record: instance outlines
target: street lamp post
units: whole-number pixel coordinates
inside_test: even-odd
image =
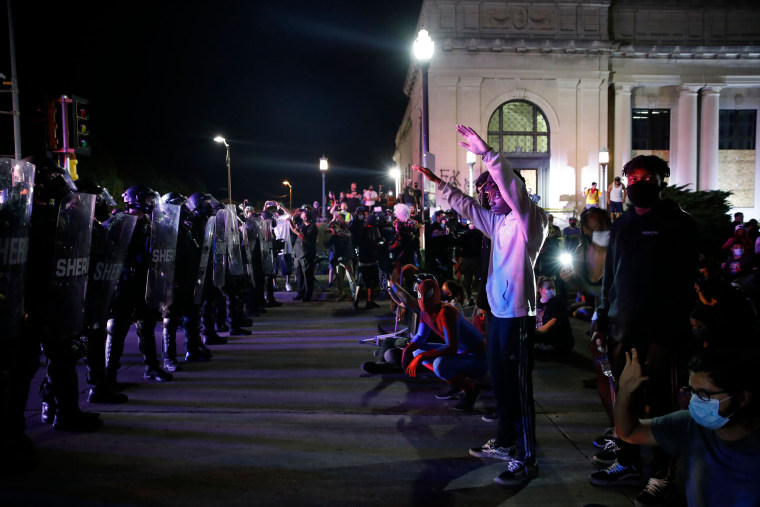
[[[466,162],[469,167],[469,194],[471,197],[474,196],[473,189],[473,168],[476,161],[476,157],[474,153],[467,151],[466,154]]]
[[[599,163],[601,167],[601,176],[600,180],[601,190],[601,209],[607,209],[606,198],[608,184],[607,180],[608,176],[607,173],[607,169],[609,161],[609,152],[605,146],[599,152]]]
[[[282,182],[283,185],[287,185],[289,188],[289,210],[292,210],[292,186],[290,182],[286,180]]]
[[[322,219],[325,219],[326,213],[326,204],[325,181],[325,175],[328,169],[328,160],[323,153],[323,155],[319,161],[319,168],[322,174]]]
[[[226,163],[227,167],[228,189],[228,203],[232,205],[231,190],[231,171],[230,150],[230,146],[224,137],[220,136],[214,138],[215,142],[223,143],[226,148]]]
[[[413,53],[420,66],[422,81],[421,85],[422,93],[422,157],[429,152],[429,126],[428,103],[428,73],[429,63],[434,51],[434,43],[430,37],[428,31],[423,28],[419,31],[416,39],[413,45]]]
[[[421,164],[435,172],[435,165],[434,156],[429,153],[429,124],[428,101],[428,73],[429,63],[434,51],[434,43],[430,37],[428,31],[423,28],[419,31],[416,39],[413,45],[413,53],[420,66],[421,73],[422,109],[422,143]]]

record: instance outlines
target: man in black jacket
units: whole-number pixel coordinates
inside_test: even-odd
[[[648,417],[664,415],[677,409],[676,396],[678,389],[675,372],[676,359],[687,351],[690,334],[689,316],[693,300],[693,290],[697,259],[697,233],[695,221],[672,200],[663,200],[660,195],[670,171],[666,162],[655,156],[638,156],[624,166],[623,173],[628,179],[628,196],[633,206],[612,224],[602,287],[601,303],[598,309],[598,328],[592,339],[594,346],[607,347],[614,377],[618,378],[625,364],[625,353],[635,348],[639,351],[644,371],[649,378],[645,385],[645,394],[638,402],[639,411],[649,406]],[[590,483],[600,486],[638,484],[641,477],[639,447],[621,442],[607,469],[592,474]],[[651,479],[636,501],[646,505],[665,499],[673,490],[671,457],[655,449]]]
[[[301,300],[305,302],[311,301],[314,287],[314,275],[316,264],[317,244],[318,230],[315,222],[314,224],[311,210],[303,209],[300,213],[301,222],[296,226],[292,220],[289,222],[292,231],[297,237],[294,247],[294,251],[296,278],[298,288],[298,292],[293,300]]]

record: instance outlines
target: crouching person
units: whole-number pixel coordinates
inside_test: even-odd
[[[480,389],[474,380],[484,375],[487,370],[487,362],[485,354],[485,341],[482,334],[451,305],[441,301],[441,288],[435,280],[427,279],[417,284],[417,297],[420,309],[418,330],[412,340],[404,350],[401,363],[410,377],[415,377],[421,365],[431,370],[439,377],[461,392],[458,403],[454,406],[454,410],[467,411],[472,409],[480,393]],[[443,339],[445,343],[429,343],[432,333]]]

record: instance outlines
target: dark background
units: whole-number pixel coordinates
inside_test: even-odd
[[[293,184],[293,205],[319,200],[322,182],[317,162],[323,154],[328,157],[327,189],[338,192],[357,180],[360,190],[371,183],[389,185],[395,136],[408,102],[403,89],[422,1],[356,2],[352,1],[210,2],[52,2],[12,0],[22,120],[22,154],[26,156],[45,149],[45,102],[66,93],[90,100],[91,157],[80,156],[79,173],[115,187],[145,182],[162,193],[178,189],[189,193],[204,189],[225,200],[227,183],[224,146],[211,140],[216,134],[226,137],[231,145],[233,199],[257,201],[287,195],[284,178]],[[12,119],[3,115],[0,119],[0,154],[13,153]],[[0,43],[0,72],[11,78],[8,37]],[[0,110],[11,110],[10,94],[0,95]],[[7,6],[4,2],[0,22],[7,28]],[[111,188],[117,197],[124,188]]]

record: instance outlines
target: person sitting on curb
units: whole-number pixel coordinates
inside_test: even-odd
[[[483,376],[487,370],[487,363],[485,353],[485,341],[481,333],[458,311],[451,305],[441,301],[441,289],[436,281],[428,279],[417,284],[417,299],[420,309],[420,321],[417,332],[405,349],[402,356],[402,364],[410,377],[416,377],[421,364],[431,370],[440,378],[461,390],[460,401],[453,407],[456,411],[471,411],[480,393],[480,387],[472,380]],[[435,344],[428,341],[432,333],[443,338],[445,343]]]

